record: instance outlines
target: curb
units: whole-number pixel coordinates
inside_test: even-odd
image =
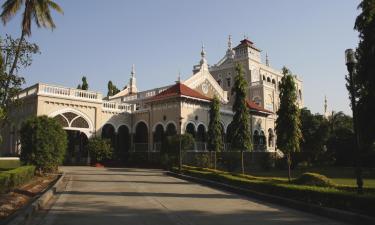
[[[304,212],[312,213],[321,216],[329,218],[335,220],[357,225],[357,224],[366,225],[375,225],[375,218],[346,211],[332,208],[323,207],[281,197],[258,192],[252,190],[210,180],[182,174],[169,171],[166,171],[165,174],[171,176],[201,184],[215,188],[227,191],[249,197],[261,200],[295,209]]]
[[[27,224],[35,213],[40,210],[43,209],[47,202],[56,194],[56,190],[62,185],[62,181],[66,173],[62,173],[58,179],[57,179],[53,185],[53,186],[46,190],[40,195],[35,197],[35,199],[30,203],[22,208],[17,212],[10,216],[10,218],[3,221],[0,225],[20,225]]]

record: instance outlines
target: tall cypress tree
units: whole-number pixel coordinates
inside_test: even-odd
[[[219,100],[216,95],[215,95],[210,105],[209,120],[210,118],[208,129],[208,143],[209,149],[210,151],[215,153],[214,162],[214,166],[216,170],[216,152],[222,151],[223,150],[223,146],[222,129],[220,121],[220,104]]]
[[[82,78],[82,84],[79,84],[77,87],[77,89],[86,90],[88,90],[89,86],[88,85],[87,79],[84,75]]]
[[[375,99],[375,0],[363,0],[358,7],[362,11],[355,21],[355,28],[359,33],[359,37],[360,41],[356,52],[357,62],[352,82],[347,85],[348,89],[353,88],[350,85],[354,86],[354,97],[350,96],[352,99],[353,117],[355,124],[355,130],[357,133],[358,150],[356,175],[357,177],[358,192],[362,194],[362,187],[363,183],[361,171],[361,159],[363,155],[372,150],[375,139],[375,103],[374,105]]]
[[[280,88],[280,106],[277,112],[276,126],[277,142],[277,147],[287,156],[288,168],[288,176],[289,182],[291,179],[291,173],[290,169],[291,163],[291,153],[296,152],[300,150],[300,141],[302,137],[301,129],[300,112],[299,108],[297,104],[297,92],[295,83],[294,78],[289,70],[285,67],[283,67],[283,77],[281,81]]]
[[[234,85],[232,91],[235,95],[234,103],[232,109],[234,113],[233,119],[230,125],[231,133],[230,141],[232,150],[241,150],[241,168],[244,174],[243,151],[251,150],[252,145],[251,141],[250,120],[250,114],[246,104],[246,94],[247,82],[244,77],[243,72],[242,66],[239,64],[237,64],[235,69],[237,74],[236,73]]]

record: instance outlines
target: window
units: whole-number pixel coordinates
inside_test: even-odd
[[[267,78],[267,82],[271,82],[271,80],[268,76]]]
[[[231,78],[230,78],[225,79],[227,80],[227,87],[231,87]]]
[[[219,80],[221,79],[217,80],[217,82],[221,87],[221,80]]]

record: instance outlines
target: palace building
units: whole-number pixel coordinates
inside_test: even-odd
[[[279,105],[279,92],[278,87],[282,77],[281,71],[271,68],[267,56],[264,64],[261,59],[261,51],[251,41],[246,38],[233,48],[230,36],[227,49],[223,58],[213,65],[209,66],[205,57],[206,53],[202,46],[201,59],[198,65],[193,66],[193,74],[186,80],[178,80],[171,85],[138,92],[136,81],[136,72],[133,64],[129,82],[125,88],[114,96],[104,97],[101,93],[41,83],[36,84],[25,89],[15,97],[23,103],[11,113],[11,126],[2,131],[3,141],[0,147],[0,155],[18,155],[21,149],[19,132],[22,122],[30,116],[46,115],[57,119],[67,132],[69,139],[69,145],[68,154],[77,161],[84,162],[88,157],[83,147],[89,138],[95,136],[110,138],[117,151],[122,152],[140,151],[149,152],[160,152],[162,138],[167,135],[190,133],[195,139],[194,151],[207,151],[207,132],[209,121],[209,106],[214,94],[218,97],[221,103],[221,121],[225,151],[231,148],[226,137],[233,117],[232,104],[234,97],[231,91],[234,81],[236,64],[242,65],[245,78],[248,82],[247,93],[247,105],[250,112],[254,151],[268,151],[275,152],[276,135],[274,130],[277,110]],[[298,93],[298,104],[303,107],[302,80],[295,77]]]

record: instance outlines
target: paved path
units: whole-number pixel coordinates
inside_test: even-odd
[[[71,178],[67,185],[67,189],[61,194],[40,224],[47,225],[55,224],[84,225],[93,225],[97,224],[104,225],[126,224],[133,225],[191,225],[196,224],[225,225],[272,225],[280,224],[305,225],[319,224],[330,225],[338,225],[339,223],[324,218],[279,206],[258,201],[178,179],[164,175],[160,170],[112,168],[64,167],[63,169]]]

